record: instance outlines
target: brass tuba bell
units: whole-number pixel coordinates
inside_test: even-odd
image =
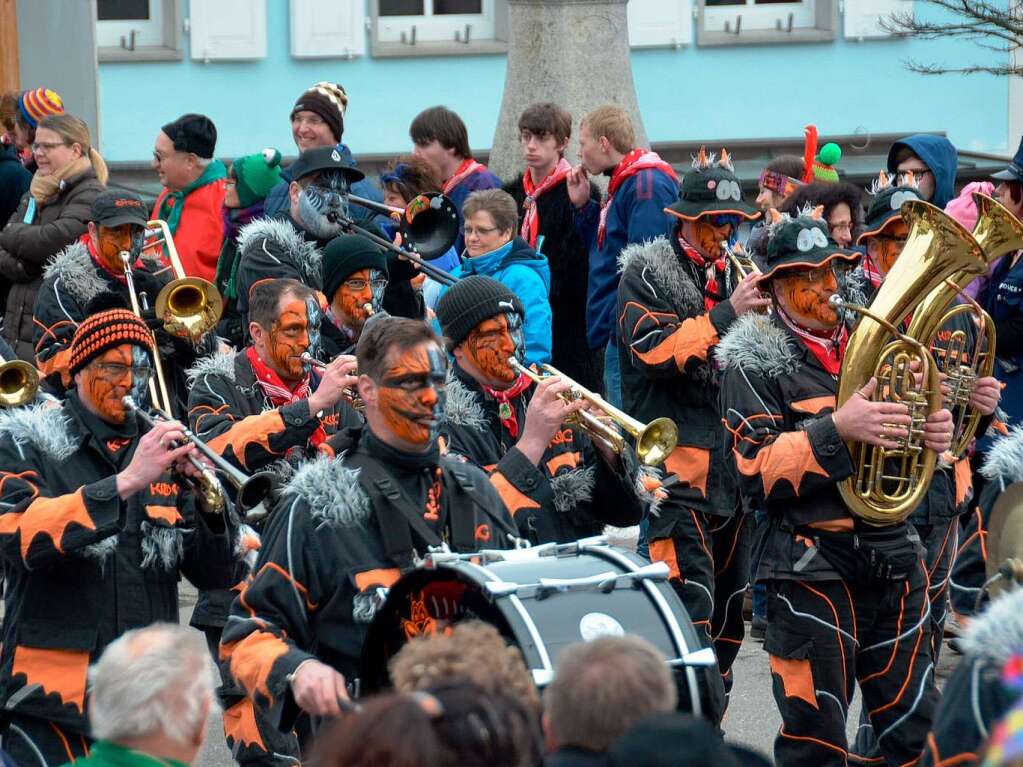
[[[36,368],[24,361],[18,359],[7,361],[0,355],[0,408],[12,408],[22,406],[35,398],[39,387],[39,374]]]

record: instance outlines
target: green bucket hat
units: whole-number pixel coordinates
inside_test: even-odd
[[[829,263],[835,259],[853,261],[861,256],[858,252],[841,248],[830,238],[827,224],[821,215],[821,206],[813,210],[806,209],[794,217],[771,210],[769,217],[764,279],[769,279],[778,271],[795,268],[814,269]]]
[[[735,174],[730,155],[723,148],[719,159],[712,153],[708,155],[702,146],[699,153],[693,160],[693,168],[683,176],[680,199],[664,211],[682,220],[694,221],[705,215],[734,215],[750,220],[758,218],[761,213],[742,200],[741,186]]]

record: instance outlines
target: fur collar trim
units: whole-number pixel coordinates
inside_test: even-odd
[[[274,241],[288,256],[300,270],[306,283],[318,290],[322,282],[321,271],[322,253],[314,242],[306,241],[292,222],[283,218],[264,218],[255,220],[242,228],[238,233],[237,242],[239,252],[244,253],[251,248],[265,248],[262,240],[268,239]]]
[[[195,360],[193,367],[186,369],[186,375],[190,386],[194,385],[199,379],[207,375],[216,375],[231,381],[235,380],[235,352],[216,352],[212,354]]]
[[[101,276],[89,253],[87,245],[77,240],[60,251],[50,259],[43,273],[44,280],[60,281],[60,288],[72,296],[80,306],[85,306],[95,297],[108,289],[108,284]]]
[[[586,468],[572,470],[556,475],[549,480],[553,493],[553,501],[555,508],[558,512],[566,513],[571,511],[581,504],[591,502],[593,490],[595,485],[595,467],[591,466]]]
[[[1023,589],[1018,588],[1004,594],[991,602],[988,608],[980,615],[974,618],[963,640],[965,655],[985,656],[1001,666],[1015,653],[1023,652]]]
[[[74,453],[78,446],[78,440],[71,434],[70,421],[61,408],[46,402],[19,408],[6,409],[0,412],[0,440],[10,438],[24,459],[23,448],[27,443],[57,461],[64,461]]]
[[[344,453],[334,458],[320,456],[303,464],[296,472],[283,491],[286,497],[304,500],[308,506],[310,515],[319,524],[326,524],[332,527],[352,527],[364,525],[371,513],[370,501],[359,481],[360,470],[348,468],[344,465]]]
[[[687,316],[704,312],[703,291],[694,282],[681,263],[669,240],[663,236],[652,240],[627,246],[620,253],[618,259],[619,272],[624,273],[630,269],[639,272],[638,277],[648,284],[654,294],[664,294],[680,315]],[[651,277],[655,284],[650,286]]]
[[[454,426],[462,426],[483,431],[487,428],[487,419],[480,398],[456,377],[449,372],[447,380],[446,393],[445,415],[447,422]]]
[[[721,367],[747,370],[768,378],[792,373],[799,367],[799,354],[787,332],[768,318],[756,313],[748,313],[738,318],[716,347],[714,353]]]
[[[86,546],[81,551],[82,556],[96,563],[103,569],[107,559],[117,548],[119,543],[119,538],[116,534],[100,541]]]
[[[1008,434],[993,440],[987,452],[985,460],[981,469],[981,474],[990,479],[1000,479],[1003,485],[1008,485],[1023,480],[1023,426],[1017,425],[1011,428]]]

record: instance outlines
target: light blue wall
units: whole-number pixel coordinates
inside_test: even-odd
[[[853,43],[840,38],[828,44],[636,50],[632,55],[634,76],[646,130],[652,141],[800,136],[804,124],[815,120],[822,134],[881,133],[945,129],[955,144],[970,150],[1007,152],[1007,79],[983,75],[926,77],[908,72],[902,64],[907,59],[953,63],[979,58],[985,52],[967,44],[889,40]],[[504,56],[390,59],[298,60],[290,57],[287,1],[267,0],[267,58],[258,61],[203,64],[191,61],[140,64],[102,63],[99,68],[102,151],[111,162],[148,160],[158,126],[188,111],[208,114],[219,128],[218,156],[238,156],[272,145],[293,154],[288,115],[297,96],[314,81],[325,79],[341,82],[351,96],[344,140],[357,152],[402,152],[409,148],[407,124],[421,108],[444,102],[465,118],[473,148],[490,147],[504,85]]]

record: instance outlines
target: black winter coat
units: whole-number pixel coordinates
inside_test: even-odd
[[[4,227],[17,208],[22,197],[28,190],[31,182],[32,174],[22,164],[13,145],[6,145],[0,144],[0,230]]]

